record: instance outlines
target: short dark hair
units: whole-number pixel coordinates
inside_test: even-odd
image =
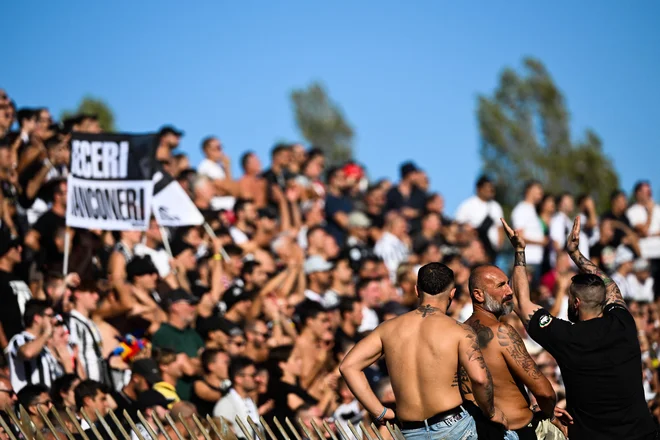
[[[254,272],[255,268],[261,265],[262,264],[255,260],[244,261],[243,267],[241,273],[241,277],[245,277],[245,275],[252,275]]]
[[[235,256],[239,256],[239,257],[243,255],[243,250],[238,246],[234,244],[228,244],[224,246],[225,253],[226,252],[230,257]]]
[[[526,196],[531,189],[532,188],[535,186],[542,186],[541,182],[538,180],[533,179],[526,182],[524,188],[524,195]]]
[[[217,355],[225,352],[223,350],[214,348],[205,348],[200,357],[201,364],[203,371],[207,374],[211,372],[209,368],[210,364],[214,362]]]
[[[582,273],[572,277],[572,283],[570,287],[571,293],[582,301],[586,307],[592,309],[604,306],[606,295],[606,287],[604,281],[598,276],[594,274]]]
[[[615,189],[617,190],[613,190],[610,195],[610,202],[612,202],[618,197],[622,195],[625,197],[625,193],[624,191],[620,189]]]
[[[48,308],[53,308],[49,301],[32,299],[27,302],[25,306],[24,319],[24,323],[26,328],[30,327],[34,322],[35,316],[42,316]]]
[[[641,188],[646,185],[650,186],[650,184],[648,180],[640,180],[635,183],[633,190],[633,194],[636,195]]]
[[[229,378],[233,383],[236,377],[245,369],[256,364],[252,359],[244,356],[239,356],[232,359],[229,366]]]
[[[367,287],[370,283],[374,282],[378,282],[378,278],[367,277],[363,277],[365,278],[360,278],[356,284],[355,289],[356,293],[358,293]],[[376,264],[378,263],[377,261]]]
[[[214,136],[208,136],[203,139],[201,144],[203,152],[204,150],[205,152],[211,142],[212,141],[216,139],[218,139]]]
[[[50,392],[50,396],[53,402],[54,406],[58,409],[64,409],[65,405],[63,400],[62,393],[69,392],[74,382],[79,379],[77,375],[73,374],[65,374],[54,381],[51,388]]]
[[[49,393],[48,387],[42,384],[28,384],[21,389],[17,394],[18,403],[24,407],[28,408],[27,407],[35,404],[35,402],[42,393]]]
[[[240,162],[242,170],[245,171],[247,166],[247,161],[248,163],[249,158],[255,154],[253,151],[245,151],[247,152],[243,153],[240,159]]]
[[[246,209],[244,208],[249,204],[254,203],[254,199],[240,198],[236,200],[236,201],[233,208],[234,213],[237,214],[242,211]]]
[[[485,185],[490,183],[491,184],[494,182],[486,175],[481,175],[478,179],[476,183],[476,188],[478,189],[480,189]]]
[[[273,158],[282,152],[287,151],[291,149],[291,145],[284,143],[278,143],[272,148],[271,153],[271,158]]]
[[[21,125],[23,124],[23,121],[35,118],[37,117],[37,113],[34,109],[26,108],[20,108],[16,113],[16,118],[20,126]]]
[[[564,191],[557,195],[555,199],[555,203],[558,210],[558,208],[562,201],[565,197],[573,197],[572,194],[566,191]]]
[[[342,297],[339,303],[339,308],[342,319],[345,313],[352,313],[353,311],[354,306],[358,301],[356,298],[352,297]]]
[[[315,319],[319,314],[327,312],[322,305],[314,301],[308,300],[310,299],[306,299],[297,305],[296,311],[300,319],[301,328],[305,327],[309,319]]]
[[[80,382],[74,390],[75,400],[76,406],[81,409],[84,405],[84,399],[89,398],[94,399],[99,392],[107,393],[107,389],[105,385],[99,382],[89,379]]]
[[[343,171],[341,167],[334,166],[329,168],[328,167],[326,174],[326,179],[327,183],[330,183],[337,174]]]
[[[444,264],[435,262],[424,265],[420,268],[418,273],[417,286],[419,291],[432,296],[448,291],[454,284],[454,274],[452,270]]]
[[[309,227],[306,233],[306,237],[308,241],[310,237],[313,233],[314,233],[320,230],[325,232],[325,228],[321,225],[314,225],[310,227]]]

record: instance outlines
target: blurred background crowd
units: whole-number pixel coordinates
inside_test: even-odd
[[[221,417],[231,422],[237,417],[300,419],[310,427],[311,419],[333,425],[370,420],[340,377],[337,364],[356,342],[382,322],[416,308],[415,275],[422,264],[441,261],[454,271],[457,291],[448,313],[462,323],[472,312],[468,280],[471,267],[494,262],[508,272],[512,257],[499,219],[506,214],[515,229],[521,229],[527,242],[527,261],[534,300],[562,319],[567,317],[567,288],[576,269],[563,249],[574,216],[582,216],[582,252],[616,280],[638,323],[647,400],[656,417],[660,417],[657,374],[660,334],[658,291],[659,261],[641,258],[640,240],[660,235],[660,206],[654,202],[649,181],[611,193],[607,210],[598,210],[590,194],[547,194],[539,181],[527,181],[511,212],[503,212],[494,181],[485,174],[475,182],[474,195],[461,203],[456,212],[445,212],[442,194],[428,190],[436,165],[402,161],[398,181],[368,179],[368,163],[330,160],[321,148],[299,144],[276,144],[267,158],[246,150],[240,157],[228,157],[220,137],[210,136],[198,142],[204,158],[195,169],[178,147],[185,132],[171,125],[160,128],[156,159],[183,187],[213,230],[213,237],[202,227],[161,229],[153,219],[147,231],[71,230],[68,274],[63,275],[70,133],[100,133],[101,127],[96,114],[77,114],[56,123],[47,108],[21,108],[7,91],[0,89],[0,325],[0,344],[4,351],[0,367],[0,407],[9,412],[18,401],[27,409],[37,430],[45,428],[36,408],[42,404],[60,411],[85,409],[91,420],[80,419],[83,431],[109,408],[135,415],[139,409],[150,421],[167,413]],[[556,361],[529,338],[514,314],[504,318],[520,332],[528,349],[562,400],[565,394]],[[367,369],[368,380],[385,406],[396,405],[384,362]],[[240,163],[241,175],[232,175],[233,162]],[[167,235],[172,255],[165,250],[163,233]]]

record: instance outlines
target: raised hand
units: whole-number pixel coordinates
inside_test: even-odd
[[[566,249],[569,254],[574,252],[578,250],[579,243],[580,227],[580,216],[576,216],[573,227],[567,238],[566,245]]]
[[[523,238],[520,230],[513,230],[503,218],[500,218],[502,223],[506,234],[515,250],[524,250],[526,246],[525,240]]]

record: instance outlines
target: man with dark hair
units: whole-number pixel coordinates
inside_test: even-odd
[[[458,223],[467,224],[475,229],[482,244],[491,261],[494,262],[498,252],[502,245],[504,240],[504,233],[499,221],[503,214],[501,206],[495,199],[495,186],[493,182],[488,176],[481,175],[476,183],[476,194],[461,203],[456,213],[456,220]]]
[[[303,388],[309,387],[326,369],[327,356],[331,355],[330,350],[330,343],[333,338],[331,331],[330,319],[328,313],[324,307],[317,302],[306,299],[298,305],[297,310],[300,320],[300,334],[295,343],[295,351],[302,357],[302,370],[300,378],[300,383]]]
[[[255,232],[255,223],[258,218],[257,211],[253,199],[238,199],[234,205],[234,213],[237,221],[229,229],[230,234],[235,244],[241,246],[249,241]]]
[[[170,161],[172,156],[172,151],[178,148],[181,138],[184,134],[183,132],[170,125],[162,127],[159,132],[159,143],[156,152],[156,159],[160,161]]]
[[[63,179],[57,179],[48,183],[51,193],[48,199],[52,202],[50,210],[41,215],[32,228],[27,234],[25,238],[25,244],[40,256],[39,267],[52,267],[63,261],[63,254],[58,248],[55,242],[58,228],[65,228],[66,224],[65,222],[67,199],[67,182]]]
[[[338,167],[328,169],[327,176],[327,192],[325,202],[326,231],[334,238],[338,246],[343,247],[349,227],[349,215],[353,209],[353,203],[347,193],[350,188],[347,182],[343,169]]]
[[[26,330],[14,336],[9,343],[7,353],[9,357],[10,372],[13,390],[18,391],[27,385],[39,383],[50,388],[53,381],[59,376],[63,374],[62,368],[47,346],[53,335],[53,310],[48,302],[40,300],[31,300],[26,303],[24,319]],[[67,365],[71,369],[73,373],[72,365]]]
[[[610,197],[610,209],[601,216],[601,221],[608,220],[613,220],[614,236],[611,245],[615,248],[619,245],[628,234],[626,233],[628,229],[632,229],[632,226],[626,214],[626,211],[628,207],[628,201],[626,194],[623,190],[618,189],[613,191]]]
[[[496,408],[493,401],[493,381],[479,347],[477,336],[469,326],[458,324],[446,314],[455,292],[453,271],[441,263],[429,263],[419,270],[416,290],[422,304],[415,310],[385,322],[359,342],[346,356],[340,366],[340,371],[351,390],[366,410],[378,421],[399,419],[404,436],[411,438],[424,435],[428,439],[477,439],[477,434],[474,420],[461,405],[462,397],[458,386],[459,380],[458,370],[463,367],[472,384],[475,400],[488,419],[506,425],[506,419],[502,411]],[[363,370],[379,359],[384,354],[397,403],[395,416],[393,409],[383,406],[369,385]]]
[[[38,432],[46,426],[43,419],[38,411],[38,406],[46,413],[52,408],[52,401],[50,397],[48,387],[43,384],[32,384],[24,387],[17,394],[18,404],[24,407],[30,417],[30,420]]]
[[[250,359],[246,357],[237,357],[232,359],[229,368],[229,378],[232,383],[232,387],[227,395],[218,401],[213,411],[213,416],[218,418],[223,417],[233,425],[237,416],[246,426],[250,426],[247,421],[248,416],[260,427],[258,409],[254,401],[250,398],[250,394],[256,390],[257,384],[255,380],[256,372],[256,368],[254,362]],[[239,438],[244,438],[243,430],[235,429],[234,431]]]
[[[335,333],[335,339],[338,346],[345,342],[355,343],[359,340],[358,329],[360,327],[363,318],[362,305],[358,299],[351,297],[342,297],[339,304],[339,309],[341,316],[340,324]]]
[[[213,136],[210,136],[202,140],[202,150],[205,156],[205,157],[200,163],[197,169],[197,174],[204,175],[215,181],[227,179],[231,180],[231,169],[229,157],[224,153],[222,144],[219,139]]]
[[[409,222],[411,229],[417,231],[419,224],[419,219],[423,211],[426,199],[425,191],[420,188],[421,181],[424,177],[423,171],[413,162],[408,161],[401,164],[400,169],[400,180],[398,185],[392,187],[387,194],[387,199],[385,212],[394,210],[399,211],[404,218]]]
[[[71,342],[79,347],[80,353],[80,359],[86,372],[87,378],[101,382],[108,381],[108,375],[107,366],[102,354],[102,338],[100,330],[92,318],[92,313],[96,311],[98,307],[99,295],[98,288],[95,281],[91,280],[83,280],[81,284],[74,289],[72,295],[72,300],[74,308],[71,312],[68,325],[71,332]]]
[[[4,225],[0,227],[0,302],[3,304],[0,308],[0,345],[3,349],[7,346],[9,339],[23,330],[22,317],[24,313],[26,302],[32,298],[32,294],[30,289],[24,280],[20,279],[14,272],[15,267],[21,263],[22,259],[21,255],[22,247],[20,238],[13,237],[8,229]]]
[[[76,407],[85,411],[85,412],[93,424],[99,421],[95,411],[98,411],[104,418],[107,413],[109,408],[107,397],[107,389],[102,383],[88,379],[80,382],[74,391]],[[86,419],[81,417],[81,424],[83,431],[91,428]]]
[[[552,316],[548,311],[531,301],[527,272],[525,266],[525,240],[502,219],[503,224],[516,253],[513,277],[513,289],[518,301],[517,313],[527,328],[529,335],[555,358],[561,370],[566,390],[568,412],[575,422],[568,425],[568,437],[572,440],[599,439],[656,439],[659,434],[646,404],[642,382],[641,354],[635,319],[628,310],[617,285],[595,265],[580,253],[578,246],[580,241],[580,220],[578,216],[567,239],[566,248],[570,256],[583,273],[574,277],[568,293],[569,305],[568,315],[573,324]],[[562,417],[562,424],[568,424],[567,420]]]
[[[521,229],[525,240],[529,244],[528,253],[529,265],[532,270],[535,283],[539,281],[541,275],[544,248],[548,242],[548,240],[543,231],[540,219],[537,212],[536,207],[543,199],[543,188],[540,182],[534,180],[529,182],[525,185],[524,196],[524,200],[518,203],[511,213],[514,229]]]
[[[479,438],[536,440],[536,429],[541,420],[554,418],[554,411],[556,396],[551,384],[540,371],[538,367],[527,351],[521,337],[512,326],[500,321],[502,317],[512,312],[514,307],[512,291],[505,273],[496,266],[482,265],[472,270],[469,280],[469,289],[474,312],[464,323],[471,327],[477,335],[479,345],[493,378],[493,383],[496,390],[495,403],[504,413],[509,423],[510,431],[506,431],[503,426],[491,423],[480,416],[480,412],[473,406],[474,398],[466,375],[461,372],[459,384],[467,405],[471,407],[470,411],[476,421]],[[542,412],[535,414],[530,409],[530,401],[525,386],[534,396]],[[492,340],[497,336],[497,341]]]

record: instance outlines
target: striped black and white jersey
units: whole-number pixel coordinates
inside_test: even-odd
[[[96,325],[91,319],[87,318],[76,310],[72,310],[69,316],[70,343],[78,346],[80,360],[87,374],[87,378],[100,382],[104,382],[101,333]]]
[[[23,359],[19,353],[19,348],[24,345],[36,339],[36,337],[27,331],[23,331],[13,337],[9,342],[6,351],[10,369],[10,378],[13,390],[18,393],[23,387],[29,384],[42,384],[50,388],[54,380],[64,374],[64,370],[47,347],[44,347],[40,353],[32,359]]]

